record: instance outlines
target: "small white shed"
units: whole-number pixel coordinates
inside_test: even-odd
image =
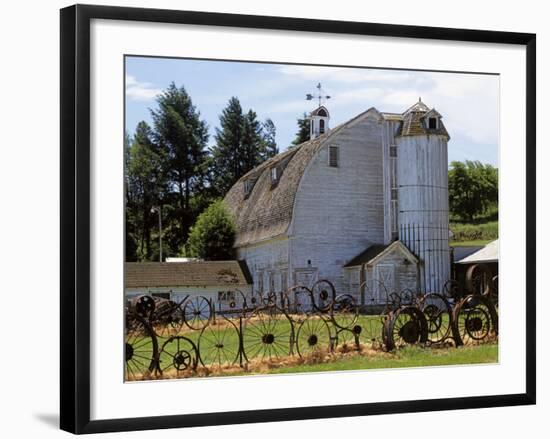
[[[188,262],[159,262],[125,263],[125,294],[127,298],[143,294],[147,294],[180,302],[189,296],[203,296],[210,300],[216,307],[220,306],[224,307],[233,301],[240,302],[242,298],[238,291],[246,295],[252,291],[252,279],[245,261],[192,261]]]

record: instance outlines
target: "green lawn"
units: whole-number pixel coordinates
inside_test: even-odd
[[[484,245],[498,238],[498,221],[487,221],[485,222],[477,222],[472,224],[468,223],[452,222],[450,224],[450,228],[453,234],[453,239],[451,242],[451,246],[462,245]]]
[[[304,364],[296,366],[273,368],[266,373],[282,373],[315,372],[342,370],[355,370],[410,367],[435,366],[465,364],[498,363],[498,344],[492,343],[475,346],[439,348],[424,348],[417,346],[409,346],[398,350],[392,353],[384,353],[376,357],[357,355],[349,355],[332,362],[313,364]]]

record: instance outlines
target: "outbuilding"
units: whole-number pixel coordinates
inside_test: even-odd
[[[231,302],[241,302],[243,295],[249,294],[252,290],[252,279],[246,264],[241,261],[192,261],[188,262],[148,262],[134,263],[130,262],[125,264],[125,294],[128,299],[141,294],[146,294],[171,300],[178,303],[191,296],[202,296],[208,299],[216,308],[229,306]]]

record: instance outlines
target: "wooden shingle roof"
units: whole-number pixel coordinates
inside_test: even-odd
[[[430,134],[439,135],[443,135],[449,138],[449,135],[443,123],[440,118],[442,116],[433,109],[431,111],[423,102],[419,101],[405,112],[402,116],[403,121],[399,135],[404,136],[410,136]],[[426,121],[426,117],[432,115],[438,117],[438,127],[435,129],[429,129]]]
[[[201,261],[199,262],[184,262],[180,263],[162,262],[151,262],[125,263],[125,288],[162,287],[193,286],[229,286],[238,287],[252,284],[252,278],[245,261]]]
[[[341,130],[346,124],[342,124],[314,139],[306,142],[273,157],[261,164],[239,179],[225,196],[224,202],[234,217],[237,227],[236,247],[273,238],[286,232],[292,219],[294,203],[299,184],[309,162],[326,141]],[[278,168],[279,178],[276,184],[272,184],[271,171],[274,166]],[[245,191],[244,182],[249,179],[253,181],[254,186],[248,195]]]

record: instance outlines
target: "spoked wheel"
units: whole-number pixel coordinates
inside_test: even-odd
[[[420,304],[420,308],[426,318],[428,334],[428,341],[433,344],[442,342],[449,338],[451,334],[452,310],[447,300],[442,295],[435,293],[429,293],[423,297]]]
[[[163,338],[173,335],[178,335],[183,325],[183,320],[182,311],[178,304],[170,300],[162,299],[164,300],[157,301],[156,307],[151,319],[153,328],[157,336]]]
[[[304,286],[295,286],[287,290],[285,294],[287,302],[286,311],[292,320],[296,323],[304,321],[313,309],[313,295],[311,290]]]
[[[259,309],[249,316],[244,323],[242,338],[243,338],[243,347],[246,358],[249,361],[257,358],[268,359],[285,357],[291,353],[291,348],[294,335],[292,323],[286,314],[282,313],[271,307]]]
[[[460,339],[458,344],[467,344],[484,340],[488,338],[491,332],[491,315],[486,306],[474,297],[469,297],[459,303],[455,311],[455,322],[458,335]]]
[[[472,294],[478,294],[488,296],[491,294],[493,287],[492,280],[493,276],[489,267],[485,264],[474,264],[468,268],[465,278],[467,291]]]
[[[213,316],[213,310],[210,301],[201,296],[198,296],[187,299],[182,305],[182,312],[183,320],[187,327],[193,330],[201,330],[209,324]]]
[[[318,280],[312,287],[311,289],[313,305],[316,311],[323,313],[329,312],[332,305],[336,298],[336,292],[335,288],[333,284],[327,280]]]
[[[257,309],[262,307],[262,298],[260,294],[256,292],[250,292],[244,296],[244,300],[242,308],[242,312],[244,317],[246,317],[253,313]]]
[[[383,317],[377,314],[372,315],[367,315],[361,316],[361,329],[360,338],[361,342],[369,345],[374,348],[380,347],[382,343],[383,339]]]
[[[239,332],[235,324],[230,320],[223,318],[218,318],[216,321],[205,327],[201,332],[198,343],[199,358],[202,366],[215,366],[232,365],[238,360],[240,345]]]
[[[196,370],[198,361],[198,351],[193,341],[186,337],[182,336],[174,336],[166,340],[162,347],[159,356],[159,369],[161,373],[174,370],[178,373]]]
[[[307,356],[317,352],[330,351],[331,349],[331,341],[330,330],[325,320],[319,316],[313,315],[301,322],[296,333],[296,343],[297,351],[300,357]]]
[[[356,325],[358,318],[358,307],[354,298],[348,294],[344,294],[336,297],[330,309],[330,318],[338,330],[343,329],[352,329]]]
[[[417,307],[403,307],[395,311],[392,316],[386,320],[386,335],[385,343],[387,350],[391,350],[402,347],[409,344],[426,343],[428,339],[428,330],[426,318],[422,312]]]
[[[150,374],[155,371],[158,360],[158,341],[150,325],[142,317],[137,316],[133,317],[129,317],[126,323],[125,334],[125,380],[138,380]]]
[[[362,327],[360,325],[356,325],[351,328],[347,329],[338,329],[336,336],[336,346],[338,351],[344,352],[348,352],[352,350],[360,350],[359,337],[362,331]]]
[[[134,298],[131,303],[133,312],[138,316],[144,318],[149,319],[155,309],[156,305],[155,301],[153,297],[148,295],[141,295]]]

